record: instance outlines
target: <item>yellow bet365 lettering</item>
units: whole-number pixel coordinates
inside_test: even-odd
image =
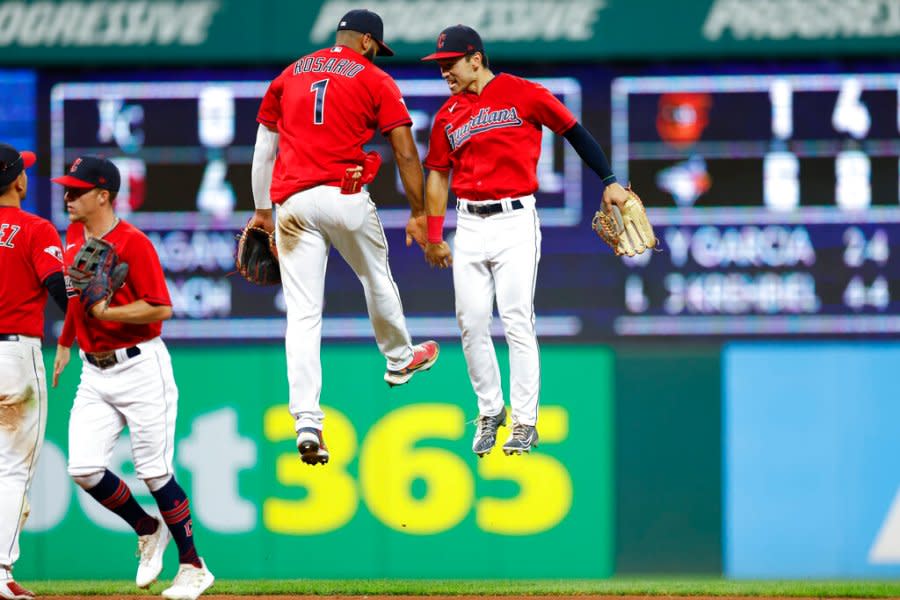
[[[346,468],[355,456],[357,449],[356,433],[349,419],[342,413],[332,408],[323,408],[326,414],[326,441],[330,454],[328,465],[312,467],[302,463],[296,450],[278,456],[276,464],[276,479],[280,484],[291,487],[304,487],[307,492],[306,498],[298,500],[267,498],[263,504],[263,522],[267,530],[277,533],[295,535],[321,534],[335,530],[347,524],[355,514],[358,504],[358,495],[354,479],[347,473]],[[285,405],[269,407],[264,416],[264,434],[267,439],[274,442],[296,439],[294,420]]]
[[[484,480],[509,480],[519,485],[519,492],[513,497],[501,499],[486,497],[478,500],[476,506],[476,520],[478,527],[484,531],[504,535],[528,535],[547,531],[560,523],[570,510],[572,501],[572,484],[570,475],[563,464],[538,450],[527,456],[504,456],[499,447],[503,440],[498,440],[498,448],[478,463],[478,473]],[[541,442],[556,443],[563,441],[568,435],[568,413],[562,406],[541,408],[538,428]]]
[[[405,533],[423,535],[434,534],[451,529],[463,520],[471,509],[474,496],[474,484],[472,475],[466,464],[457,454],[445,449],[417,447],[418,442],[429,439],[457,440],[464,434],[465,416],[460,407],[447,404],[416,404],[399,408],[384,416],[370,429],[362,446],[359,469],[361,487],[366,503],[374,516],[387,526]]]

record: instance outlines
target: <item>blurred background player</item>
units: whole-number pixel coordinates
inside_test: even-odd
[[[172,537],[179,550],[179,569],[171,587],[163,591],[163,597],[194,599],[213,584],[214,578],[194,546],[189,499],[174,477],[173,460],[178,393],[167,348],[161,338],[162,322],[172,316],[171,302],[160,261],[150,240],[139,229],[115,216],[113,204],[120,185],[120,173],[111,161],[91,156],[83,156],[75,160],[67,174],[52,181],[65,187],[65,201],[71,223],[66,234],[66,263],[70,265],[87,238],[98,237],[113,245],[120,261],[131,265],[125,283],[107,301],[85,308],[73,288],[69,292],[71,303],[57,348],[53,380],[53,386],[70,359],[70,347],[77,338],[83,361],[82,373],[69,421],[69,475],[92,497],[125,520],[138,534],[139,565],[135,584],[147,588],[161,573],[164,550]],[[165,525],[142,510],[126,484],[108,469],[112,451],[125,425],[129,428],[136,476],[145,482],[156,501]]]
[[[279,205],[277,242],[287,314],[286,349],[291,411],[296,423],[298,449],[305,464],[327,463],[329,454],[322,435],[324,415],[320,408],[321,378],[320,348],[325,274],[329,249],[333,244],[363,284],[368,311],[379,349],[388,361],[384,381],[393,386],[404,384],[418,371],[428,370],[438,358],[439,346],[434,340],[413,346],[407,330],[401,300],[388,263],[388,243],[373,200],[361,184],[372,179],[381,160],[362,151],[377,129],[389,140],[412,212],[407,229],[407,245],[425,242],[422,167],[411,131],[412,122],[395,81],[372,62],[378,54],[394,55],[383,41],[383,22],[377,14],[367,10],[350,10],[338,24],[335,45],[306,56],[287,67],[269,86],[258,113],[259,126],[252,167],[252,185],[256,212],[249,224],[273,232],[272,202]]]
[[[26,151],[20,152],[6,144],[0,144],[0,286],[0,599],[26,599],[35,596],[14,581],[11,571],[19,555],[19,536],[29,512],[28,492],[41,449],[46,424],[47,394],[45,373],[41,350],[41,340],[44,329],[44,314],[48,292],[62,311],[66,311],[67,301],[60,236],[50,222],[21,210],[21,203],[27,194],[28,180],[25,169],[35,164],[35,154]]]
[[[539,441],[537,428],[540,381],[540,360],[535,326],[534,295],[540,256],[541,234],[534,194],[538,189],[537,166],[541,150],[542,125],[565,137],[586,163],[604,183],[603,203],[621,205],[629,196],[618,183],[599,144],[563,104],[543,86],[505,73],[495,76],[490,69],[481,38],[473,28],[459,25],[446,28],[438,37],[436,51],[422,59],[437,62],[452,94],[435,116],[425,166],[430,170],[426,185],[427,238],[426,258],[432,266],[446,267],[452,263],[456,310],[469,376],[478,401],[479,414],[472,450],[481,457],[495,446],[498,428],[507,422],[499,369],[490,331],[495,297],[510,352],[510,401],[513,423],[512,431],[502,450],[508,454],[527,452]],[[453,260],[442,235],[451,169],[458,214]]]

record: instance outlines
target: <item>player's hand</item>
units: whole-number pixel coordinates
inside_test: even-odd
[[[625,202],[629,197],[629,192],[622,186],[618,183],[612,183],[606,187],[603,193],[602,200],[605,210],[610,211],[613,205],[617,206],[621,210],[624,206]]]
[[[105,314],[109,308],[108,299],[105,301],[97,302],[94,306],[90,307],[90,315],[95,318],[99,320],[105,320],[106,316]]]
[[[54,360],[53,370],[52,387],[56,388],[58,383],[58,379],[60,375],[66,367],[70,360],[70,348],[58,344]]]
[[[427,241],[427,224],[426,215],[423,213],[420,214],[412,213],[406,226],[406,246],[409,248],[414,240],[424,251]]]
[[[446,268],[452,266],[452,254],[448,244],[443,241],[438,244],[426,243],[425,248],[425,258],[429,265],[433,267]]]
[[[272,233],[275,228],[272,209],[256,209],[253,215],[246,225],[249,227],[258,227],[263,229],[268,233]]]

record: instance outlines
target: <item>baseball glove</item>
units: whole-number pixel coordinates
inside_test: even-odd
[[[267,232],[263,228],[246,226],[239,237],[236,258],[236,267],[239,273],[250,282],[259,285],[276,285],[281,283],[280,269],[274,235]]]
[[[624,206],[621,210],[614,205],[611,210],[604,208],[596,212],[592,221],[592,228],[600,238],[612,248],[617,256],[625,255],[634,256],[656,247],[658,243],[651,224],[648,219],[642,202],[635,192],[628,186],[629,197]]]
[[[79,290],[83,309],[89,314],[91,310],[96,304],[109,301],[115,291],[122,286],[127,276],[129,267],[127,263],[120,262],[113,246],[101,238],[89,238],[75,256],[72,264],[66,270],[73,287]]]

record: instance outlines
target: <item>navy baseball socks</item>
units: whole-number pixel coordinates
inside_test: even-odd
[[[179,552],[179,562],[183,564],[187,563],[199,568],[201,563],[194,544],[190,507],[189,501],[184,491],[173,476],[165,485],[152,493],[160,510],[162,516],[175,542]]]
[[[195,600],[214,583],[215,577],[206,566],[203,559],[199,558],[194,545],[190,507],[189,501],[184,491],[173,477],[162,487],[152,492],[165,522],[175,541],[179,551],[179,569],[170,587],[162,591],[161,595],[170,600]]]
[[[100,482],[92,488],[85,491],[106,508],[118,515],[130,525],[139,536],[154,534],[159,526],[159,521],[144,511],[133,497],[131,491],[125,483],[110,471],[106,470]]]

